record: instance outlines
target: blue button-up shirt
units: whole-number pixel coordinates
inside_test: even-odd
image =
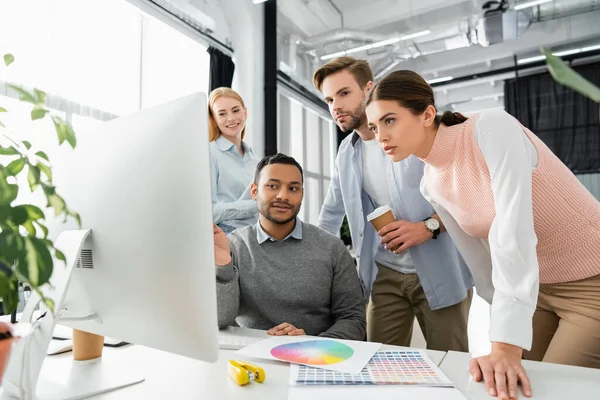
[[[228,231],[257,223],[258,211],[256,203],[251,197],[249,187],[254,178],[255,170],[259,159],[248,145],[243,142],[244,156],[240,154],[234,144],[221,135],[217,140],[210,143],[210,151],[212,163],[211,172],[213,216],[214,222]]]
[[[257,240],[260,245],[268,240],[273,241],[279,241],[274,238],[264,231],[259,220],[256,224],[257,230]],[[293,238],[297,240],[302,240],[302,224],[298,218],[296,217],[295,226],[291,233],[285,237],[282,241],[288,240],[289,238]]]
[[[362,152],[362,142],[356,132],[344,139],[339,148],[335,163],[335,171],[318,220],[318,226],[334,234],[338,233],[345,215],[347,216],[355,253],[357,257],[360,276],[369,294],[377,273],[375,258],[380,240],[375,230],[370,223],[366,222],[366,216],[375,209],[374,203],[363,189]],[[443,232],[434,240],[430,240],[409,249],[417,273],[431,309],[440,309],[459,303],[466,298],[467,290],[473,287],[473,280],[468,268],[451,240],[447,232]],[[413,156],[395,163],[388,159],[385,174],[381,179],[386,179],[390,189],[391,205],[395,216],[400,219],[412,222],[420,222],[436,213],[433,208],[420,192],[420,182],[423,176],[424,164],[417,158]]]

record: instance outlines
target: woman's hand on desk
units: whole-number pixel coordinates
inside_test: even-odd
[[[228,239],[225,233],[215,224],[213,224],[214,243],[215,263],[218,266],[224,266],[229,264],[232,260],[231,255],[230,244]]]
[[[492,351],[489,355],[472,359],[470,362],[470,373],[476,382],[485,381],[486,389],[491,396],[497,396],[502,400],[518,400],[518,383],[521,383],[523,392],[526,397],[532,397],[531,385],[524,368],[521,363],[522,351],[520,347],[504,343],[493,342],[492,345]]]
[[[293,336],[301,336],[306,335],[305,330],[297,328],[291,324],[285,322],[275,327],[270,329],[267,333],[268,335],[277,336],[286,336],[284,335]]]

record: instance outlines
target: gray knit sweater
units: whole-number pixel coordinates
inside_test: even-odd
[[[286,321],[310,335],[364,341],[366,334],[365,300],[354,262],[340,239],[313,225],[302,223],[302,240],[290,237],[283,241],[268,240],[259,245],[256,224],[236,230],[228,236],[231,243],[232,263],[216,268],[219,327],[223,328],[236,322],[241,326],[257,329],[268,330]]]

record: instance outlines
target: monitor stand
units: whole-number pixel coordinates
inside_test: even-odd
[[[45,400],[63,400],[80,399],[132,385],[143,381],[144,377],[139,370],[139,365],[130,365],[122,359],[120,350],[114,350],[113,354],[104,354],[98,359],[86,361],[75,361],[70,354],[52,357],[50,364],[45,362],[47,350],[56,325],[60,318],[60,312],[63,308],[66,293],[71,282],[71,276],[83,245],[91,230],[68,230],[61,233],[54,244],[66,255],[67,262],[64,267],[57,261],[50,281],[51,285],[44,294],[53,300],[57,311],[55,314],[48,312],[38,319],[34,319],[34,312],[41,299],[37,293],[33,292],[22,314],[21,324],[31,324],[30,333],[22,337],[15,344],[2,383],[2,399],[19,398],[23,400]]]
[[[42,400],[70,400],[81,399],[133,385],[145,381],[145,375],[140,369],[141,362],[136,365],[132,365],[122,359],[121,348],[111,353],[105,351],[103,356],[93,360],[83,361],[75,361],[70,354],[63,357],[53,357],[52,362],[44,365],[41,370],[37,386],[37,399]]]

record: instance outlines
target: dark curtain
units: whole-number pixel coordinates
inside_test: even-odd
[[[539,137],[574,173],[600,172],[600,124],[599,105],[591,100],[556,82],[549,73],[544,73],[505,81],[505,109]],[[596,85],[600,86],[600,62],[573,68],[585,78]]]
[[[210,91],[220,87],[231,87],[235,68],[235,65],[230,57],[211,45],[207,50],[210,55],[210,66],[209,87]]]

